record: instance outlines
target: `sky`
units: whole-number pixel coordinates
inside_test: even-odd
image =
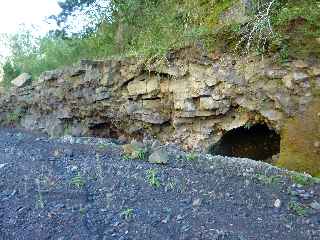
[[[20,24],[32,25],[32,24],[40,26],[41,31],[45,31],[48,30],[48,27],[44,20],[48,16],[59,13],[60,9],[57,3],[57,0],[3,0],[0,4],[0,33],[12,33],[18,30]]]
[[[56,0],[1,0],[0,7],[0,34],[11,34],[19,31],[19,26],[22,24],[28,27],[33,25],[37,30],[37,34],[41,35],[45,34],[49,29],[50,31],[50,26],[45,20],[48,16],[59,13],[61,9],[59,7]],[[0,41],[0,55],[7,55],[7,50]]]

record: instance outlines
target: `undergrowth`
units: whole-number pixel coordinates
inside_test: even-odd
[[[146,58],[152,58],[165,55],[170,50],[192,45],[199,46],[209,52],[219,51],[245,54],[251,51],[266,55],[278,54],[282,61],[295,57],[309,57],[320,53],[320,5],[318,0],[253,0],[251,5],[246,7],[248,20],[241,22],[233,22],[222,20],[222,15],[235,4],[239,2],[238,0],[164,0],[160,1],[132,0],[128,1],[113,1],[116,5],[106,19],[102,19],[95,31],[84,34],[61,36],[49,33],[44,37],[38,38],[33,37],[30,31],[21,31],[13,36],[7,41],[12,53],[4,65],[5,85],[10,85],[10,81],[22,72],[30,72],[35,80],[44,71],[75,63],[80,59],[92,59],[125,56],[142,56]],[[245,53],[241,49],[246,49]]]

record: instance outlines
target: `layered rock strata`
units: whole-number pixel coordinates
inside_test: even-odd
[[[167,54],[166,58],[149,61],[134,58],[121,60],[83,61],[77,66],[45,72],[31,85],[15,89],[0,96],[0,120],[5,123],[18,121],[26,129],[40,129],[52,135],[70,134],[78,136],[85,135],[93,135],[113,137],[133,137],[138,138],[153,136],[162,141],[176,142],[187,148],[197,148],[206,149],[212,144],[218,141],[226,131],[243,126],[249,127],[257,123],[262,123],[279,132],[287,119],[303,112],[320,90],[320,64],[315,61],[296,61],[280,64],[270,58],[252,57],[243,58],[227,55],[205,54],[197,49],[189,48]]]

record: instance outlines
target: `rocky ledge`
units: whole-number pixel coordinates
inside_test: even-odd
[[[238,57],[225,54],[209,54],[195,48],[186,48],[170,53],[164,58],[152,61],[143,59],[130,58],[121,60],[81,61],[80,65],[43,73],[38,80],[29,85],[20,84],[20,87],[0,96],[0,120],[5,123],[18,122],[26,129],[40,129],[52,135],[70,134],[76,136],[86,136],[91,135],[126,139],[131,138],[144,138],[150,135],[162,141],[176,142],[185,148],[206,149],[219,141],[226,132],[241,127],[249,128],[257,124],[263,124],[280,134],[288,119],[303,113],[315,99],[320,89],[320,63],[316,60],[297,60],[281,64],[270,57]]]

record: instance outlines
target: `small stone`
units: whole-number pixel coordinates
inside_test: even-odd
[[[78,167],[76,166],[72,166],[71,169],[71,171],[77,171],[78,169]]]
[[[166,218],[161,221],[162,223],[167,224],[168,223],[170,219],[170,215],[167,215]]]
[[[279,159],[280,158],[280,154],[275,154],[277,155],[273,155],[272,158],[272,162],[276,163]]]
[[[313,75],[316,76],[320,76],[320,68],[315,68],[315,66],[312,70]]]
[[[141,142],[137,141],[134,139],[133,139],[130,144],[136,149],[144,149],[145,147],[145,145]]]
[[[188,225],[183,225],[181,229],[182,232],[186,232],[190,230],[192,228]]]
[[[304,69],[302,68],[308,68],[308,65],[303,61],[299,60],[294,62],[293,63],[296,68]]]
[[[55,156],[53,157],[58,157],[60,155],[60,151],[58,150],[59,149],[55,150],[53,154]]]
[[[0,169],[4,168],[7,164],[7,163],[3,164],[0,164]]]
[[[193,207],[196,207],[201,205],[201,199],[199,198],[197,199],[195,199],[192,204]]]
[[[155,151],[149,156],[149,157],[148,161],[151,163],[160,164],[167,164],[169,160],[169,155],[164,150],[160,149]]]
[[[180,215],[181,214],[177,215],[176,220],[179,221],[180,221],[184,218]]]
[[[123,152],[126,154],[131,156],[132,154],[135,150],[135,148],[130,144],[126,144],[122,146]]]
[[[280,199],[276,199],[274,203],[274,207],[276,208],[280,208],[281,206],[281,200]]]
[[[125,143],[129,140],[128,139],[125,135],[120,135],[118,138],[119,141]]]
[[[270,79],[280,79],[284,77],[287,73],[287,71],[279,69],[268,69],[265,74],[266,74],[266,76]]]
[[[318,141],[317,140],[314,144],[314,145],[315,148],[319,148],[320,146],[320,142]]]
[[[282,81],[286,88],[291,89],[293,88],[293,82],[292,84],[293,77],[290,73],[289,75],[284,76],[282,80]]]
[[[310,207],[316,210],[320,210],[320,203],[316,201],[313,201],[310,205]]]
[[[161,144],[160,141],[156,140],[154,142],[153,140],[151,147],[151,151],[155,151],[160,148]]]
[[[299,197],[305,200],[308,200],[312,198],[313,196],[313,194],[306,192],[307,193],[303,193],[299,195]]]
[[[302,72],[295,72],[294,71],[293,76],[294,81],[303,81],[309,78],[310,77],[306,74]]]

